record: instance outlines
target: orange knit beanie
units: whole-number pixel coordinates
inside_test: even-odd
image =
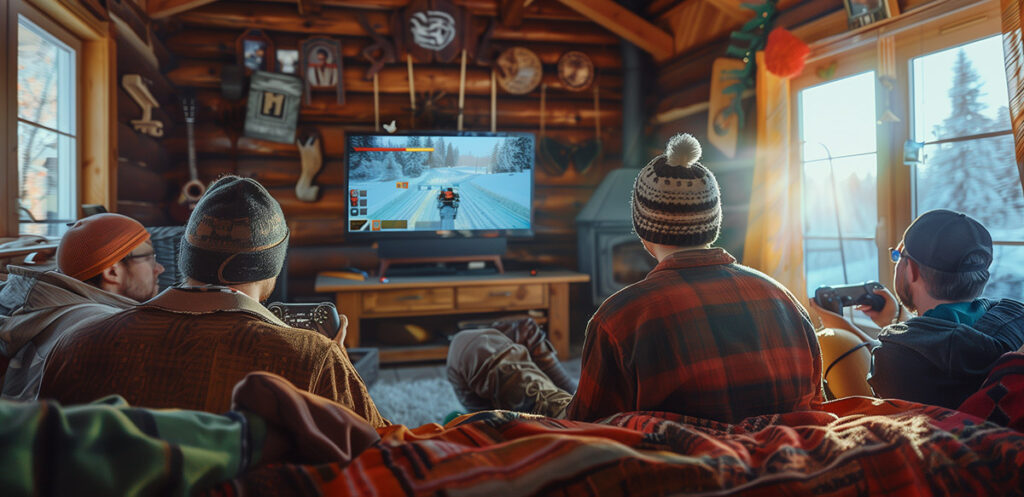
[[[61,272],[69,276],[82,281],[88,280],[127,256],[137,247],[151,237],[139,222],[124,215],[112,213],[101,213],[84,218],[76,222],[63,236],[57,249],[57,264]]]

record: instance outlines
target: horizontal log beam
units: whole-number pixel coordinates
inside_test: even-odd
[[[168,73],[169,79],[175,84],[182,87],[220,88],[222,64],[191,59],[182,61],[179,67]],[[414,71],[416,91],[443,91],[458,95],[460,83],[460,69],[455,66],[421,66]],[[399,94],[408,95],[408,73],[405,66],[391,65],[382,69],[378,76],[380,94]],[[348,63],[344,65],[342,75],[345,92],[373,93],[373,82],[362,79],[368,65]],[[491,95],[490,70],[478,67],[467,67],[465,95]],[[543,82],[548,85],[548,99],[557,97],[591,99],[592,92],[573,92],[566,89],[553,71],[548,71],[543,78]],[[619,90],[622,86],[621,74],[603,74],[596,79],[602,90],[602,99],[621,99]],[[539,88],[533,91],[539,98]]]
[[[192,9],[211,3],[216,0],[147,0],[146,5],[147,13],[150,18],[157,19],[168,17]]]
[[[182,59],[211,59],[221,61],[234,61],[237,55],[235,41],[242,31],[219,29],[186,29],[170,36],[166,43],[170,50]],[[619,73],[622,67],[621,54],[617,47],[613,48],[595,46],[584,49],[597,69],[608,69],[615,73]],[[555,66],[567,49],[563,44],[525,42],[518,44],[536,53],[545,66]],[[372,42],[370,38],[357,36],[340,37],[342,44],[342,54],[346,64],[353,60],[362,62],[361,50]],[[305,35],[286,33],[273,33],[273,40],[277,49],[288,48],[297,48]]]
[[[370,36],[357,22],[357,14],[362,13],[377,33],[386,36],[391,34],[390,14],[379,11],[332,8],[325,8],[318,16],[307,18],[300,16],[294,7],[278,4],[231,2],[218,2],[179,14],[176,19],[186,25],[238,29],[255,29],[336,36]],[[619,41],[616,36],[589,22],[568,23],[568,21],[546,20],[528,20],[519,28],[514,29],[498,26],[493,33],[493,40],[568,43],[576,45],[585,44],[615,44]]]
[[[526,19],[543,19],[580,21],[587,20],[582,15],[557,3],[547,2],[534,2],[525,8],[524,15]],[[409,4],[409,0],[316,0],[322,6],[389,11],[402,8]],[[497,16],[497,0],[455,0],[453,3],[466,9],[476,16]],[[280,2],[280,0],[256,0],[262,2]],[[297,0],[286,0],[293,3]]]
[[[168,190],[168,182],[157,172],[134,161],[123,160],[118,163],[117,173],[119,189],[117,198],[121,200],[134,201],[151,201],[155,199],[164,199]]]
[[[166,169],[168,165],[167,157],[162,144],[149,136],[138,133],[125,123],[118,123],[117,132],[118,156],[128,160],[146,163],[149,168],[159,172]]]

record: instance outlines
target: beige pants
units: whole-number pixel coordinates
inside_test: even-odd
[[[493,329],[479,329],[459,332],[455,337],[449,349],[447,360],[447,376],[461,403],[471,411],[501,409],[537,414],[563,419],[572,395],[556,386],[552,380],[534,363],[527,348],[514,342],[500,331]]]

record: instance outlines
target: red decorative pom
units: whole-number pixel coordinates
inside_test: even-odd
[[[789,78],[800,74],[804,67],[806,59],[810,51],[810,47],[784,28],[775,28],[770,33],[767,39],[765,51],[765,57],[766,69],[773,74],[783,78]]]

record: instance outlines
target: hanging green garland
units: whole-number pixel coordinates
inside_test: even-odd
[[[723,78],[736,81],[722,90],[723,94],[732,95],[731,104],[722,110],[719,117],[713,120],[715,132],[720,135],[724,135],[729,131],[720,125],[734,115],[738,118],[739,129],[743,129],[745,122],[745,115],[742,105],[742,93],[748,89],[754,88],[756,83],[756,68],[755,53],[764,48],[766,40],[777,15],[776,5],[778,0],[768,0],[758,5],[745,3],[740,6],[756,13],[754,17],[730,35],[730,44],[726,50],[726,56],[741,59],[744,63],[743,69],[723,71]]]

